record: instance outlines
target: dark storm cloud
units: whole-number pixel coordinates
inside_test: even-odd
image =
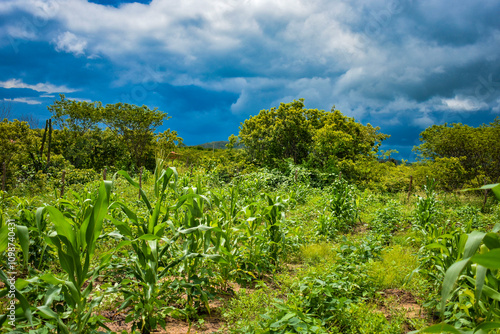
[[[475,123],[492,121],[500,112],[500,22],[497,18],[500,8],[499,1],[418,1],[414,0],[340,1],[238,1],[234,0],[196,1],[96,1],[72,0],[62,1],[6,0],[0,4],[0,82],[4,83],[0,92],[0,98],[16,98],[15,109],[36,99],[41,104],[28,107],[44,109],[52,101],[43,95],[57,95],[58,90],[78,99],[98,100],[107,103],[125,102],[159,108],[173,117],[164,124],[177,131],[189,143],[226,139],[229,134],[238,132],[239,123],[250,115],[294,99],[305,98],[307,107],[329,110],[334,105],[347,115],[382,128],[382,132],[393,135],[385,144],[404,148],[402,155],[411,156],[411,147],[418,142],[418,135],[426,126],[447,122]]]

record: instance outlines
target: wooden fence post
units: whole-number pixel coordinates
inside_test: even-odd
[[[61,182],[61,189],[60,198],[62,198],[64,194],[65,186],[65,177],[66,171],[64,170],[62,171]]]
[[[484,210],[486,205],[488,194],[488,190],[490,189],[485,189],[484,192],[484,196],[483,207],[482,209]],[[484,178],[484,183],[486,186],[486,178]]]
[[[139,194],[138,196],[139,200],[141,199],[141,195],[142,183],[142,178],[143,168],[141,165],[139,176]]]
[[[2,191],[5,191],[6,187],[6,164],[7,163],[3,162],[2,171],[3,172],[2,177]]]
[[[413,176],[410,176],[409,188],[408,192],[407,201],[408,203],[410,198],[412,188],[412,184]]]
[[[108,168],[104,168],[103,173],[103,180],[106,181],[107,169]]]
[[[51,155],[51,149],[52,133],[53,129],[52,128],[52,119],[49,119],[48,126],[49,130],[48,135],[48,139],[47,156],[47,167],[50,163]]]

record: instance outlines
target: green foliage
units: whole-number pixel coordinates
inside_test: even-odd
[[[127,321],[134,321],[133,329],[137,329],[144,333],[150,333],[159,325],[165,327],[164,318],[166,314],[174,312],[174,308],[168,306],[166,296],[165,283],[164,279],[168,273],[169,269],[176,266],[188,257],[193,255],[189,252],[177,257],[171,253],[171,247],[180,236],[180,231],[169,237],[169,231],[172,227],[169,218],[169,209],[165,204],[167,197],[167,190],[174,185],[177,178],[177,172],[174,168],[163,169],[163,161],[158,161],[155,173],[154,194],[157,201],[152,203],[144,191],[140,189],[141,198],[148,210],[143,217],[129,208],[124,203],[116,202],[111,206],[121,209],[128,219],[122,221],[113,219],[114,224],[119,232],[115,234],[121,241],[116,249],[126,248],[122,250],[123,256],[130,258],[132,266],[120,266],[126,270],[131,270],[134,280],[125,279],[120,282],[120,290],[124,296],[124,301],[119,309],[126,309],[129,305],[133,305],[132,312],[127,316]],[[124,177],[132,186],[139,188],[138,184],[124,171],[119,171],[118,174]],[[194,231],[184,231],[185,235]],[[174,184],[170,184],[172,176]]]
[[[119,103],[112,105],[108,105],[105,107],[103,120],[110,128],[115,133],[120,135],[125,145],[131,153],[132,159],[137,167],[144,165],[144,161],[151,146],[154,138],[154,132],[163,122],[167,118],[167,114],[156,109],[150,109],[146,106],[137,106],[128,104]]]
[[[17,120],[10,122],[6,119],[0,122],[0,174],[3,178],[3,173],[2,164],[5,163],[7,168],[7,173],[6,177],[8,189],[14,186],[15,182],[13,178],[14,173],[22,166],[31,162],[31,158],[30,154],[36,154],[39,139],[36,133],[31,130],[27,122],[21,122]]]
[[[413,249],[400,246],[401,245],[395,245],[382,251],[380,261],[375,261],[370,263],[369,274],[377,286],[381,289],[399,288],[404,286],[407,279],[414,269],[415,270],[418,266],[418,259]]]
[[[305,262],[311,264],[317,264],[323,261],[327,260],[333,256],[332,245],[328,243],[324,242],[325,243],[303,245],[300,249],[301,258]]]
[[[347,181],[336,179],[328,189],[329,196],[325,200],[325,206],[318,220],[318,234],[331,238],[335,238],[339,233],[343,233],[356,224],[358,216],[358,199],[354,187],[348,184]]]
[[[328,159],[351,159],[358,155],[365,156],[377,149],[382,141],[389,136],[378,133],[379,128],[373,128],[370,124],[364,126],[354,121],[354,119],[343,116],[339,111],[332,108],[332,112],[315,109],[306,109],[303,98],[286,104],[282,102],[279,107],[266,110],[261,110],[259,114],[248,119],[241,124],[238,138],[245,147],[250,159],[264,165],[273,166],[280,160],[290,158],[297,164],[309,159],[322,167],[328,165]]]
[[[97,318],[93,314],[93,309],[98,306],[102,298],[94,298],[89,301],[93,287],[93,283],[102,268],[106,267],[111,254],[106,254],[100,258],[100,264],[97,268],[91,269],[91,263],[95,254],[97,240],[101,234],[104,218],[107,213],[109,202],[111,182],[105,180],[101,185],[98,195],[92,203],[87,202],[83,207],[72,207],[71,211],[65,210],[64,214],[56,208],[49,206],[37,211],[37,225],[41,225],[44,212],[48,214],[50,222],[54,224],[55,232],[49,235],[50,243],[57,249],[59,264],[66,276],[62,277],[48,273],[41,276],[41,280],[55,287],[47,291],[44,305],[37,308],[42,316],[55,322],[58,331],[68,334],[72,332],[83,333],[93,332],[100,326],[105,326],[101,319]],[[61,294],[64,296],[64,300],[68,309],[62,312],[54,311],[51,307],[55,297]],[[77,210],[76,216],[72,214],[73,210]]]
[[[446,269],[441,292],[440,312],[446,322],[453,322],[452,326],[444,323],[429,327],[419,332],[438,332],[445,331],[455,333],[464,333],[460,328],[472,328],[473,332],[484,333],[491,329],[500,328],[500,316],[499,309],[500,296],[498,292],[499,282],[497,273],[500,268],[500,240],[499,236],[500,224],[496,224],[492,231],[488,233],[474,231],[460,236],[461,244],[453,249],[458,253],[455,262]]]
[[[493,182],[497,181],[500,176],[500,162],[498,158],[500,155],[500,143],[498,139],[500,136],[500,118],[498,118],[492,123],[475,128],[460,123],[437,125],[428,128],[420,134],[420,139],[423,143],[415,149],[423,158],[437,160],[439,158],[458,158],[466,173],[467,179],[472,180],[478,176],[482,176]],[[482,177],[480,177],[481,182],[483,182]]]
[[[370,230],[386,242],[389,242],[393,234],[399,230],[402,226],[402,215],[399,209],[401,203],[392,200],[387,203],[385,208],[378,209],[375,213],[375,217],[370,224]]]
[[[77,168],[84,167],[98,169],[118,163],[123,165],[124,157],[129,156],[131,161],[125,162],[130,168],[132,163],[137,168],[146,164],[148,156],[152,154],[155,140],[154,131],[167,119],[167,114],[156,109],[150,109],[146,106],[139,106],[121,103],[111,104],[104,106],[99,102],[80,102],[73,100],[68,100],[61,93],[60,100],[55,101],[53,105],[48,107],[56,124],[61,130],[55,134],[57,152],[63,154]],[[175,131],[167,130],[158,136],[160,149],[168,149],[177,141],[178,145],[182,140]],[[110,129],[103,130],[99,127],[104,122]]]
[[[439,211],[437,197],[435,190],[436,183],[435,180],[427,179],[427,184],[424,188],[427,197],[418,196],[418,198],[414,214],[414,221],[415,223],[414,227],[420,230],[422,233],[426,235],[433,232],[435,230],[436,224],[435,224],[438,217]]]

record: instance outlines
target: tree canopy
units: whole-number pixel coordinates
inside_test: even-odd
[[[151,109],[145,105],[139,106],[124,103],[108,104],[104,107],[101,102],[83,102],[67,99],[61,93],[60,98],[47,108],[52,114],[55,124],[61,130],[56,134],[66,146],[67,158],[77,167],[90,166],[103,168],[96,160],[100,155],[102,159],[109,161],[104,154],[109,154],[114,161],[121,160],[112,152],[120,152],[121,156],[129,154],[133,163],[137,167],[144,165],[146,157],[153,149],[155,141],[155,130],[162,125],[164,120],[168,119],[167,114],[155,108]],[[120,140],[116,142],[116,150],[109,146],[111,137],[111,133]],[[179,139],[176,134],[169,132],[176,142]],[[165,132],[160,139],[165,140]],[[122,152],[124,147],[126,148],[126,152]],[[108,129],[104,130],[105,125]]]
[[[358,155],[366,156],[377,150],[383,140],[390,136],[378,132],[379,128],[374,128],[369,123],[365,126],[351,118],[344,115],[333,107],[330,112],[322,110],[305,108],[304,98],[287,103],[281,103],[279,107],[266,110],[261,110],[259,114],[244,121],[240,127],[239,140],[245,147],[250,157],[260,163],[271,164],[276,160],[291,158],[297,164],[309,159],[323,165],[330,159],[353,159]]]
[[[463,167],[468,174],[468,178],[479,177],[483,176],[489,179],[489,182],[498,182],[500,177],[500,118],[497,117],[494,122],[487,125],[484,124],[476,128],[458,123],[438,125],[434,125],[424,130],[420,135],[420,141],[423,143],[413,149],[420,154],[421,159],[428,159],[433,160],[447,158],[459,158]]]

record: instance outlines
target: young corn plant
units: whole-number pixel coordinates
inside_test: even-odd
[[[169,219],[169,208],[166,203],[168,187],[172,188],[177,178],[176,168],[163,169],[162,161],[158,161],[154,176],[154,192],[157,202],[152,204],[143,189],[124,170],[116,173],[122,176],[133,186],[140,189],[141,198],[147,209],[145,216],[139,215],[121,202],[116,201],[109,207],[121,209],[127,218],[126,220],[111,219],[118,231],[113,234],[121,240],[117,248],[122,252],[124,257],[130,259],[129,263],[122,263],[122,269],[131,271],[133,275],[133,280],[125,279],[121,281],[120,288],[125,300],[119,308],[121,310],[126,309],[132,305],[130,312],[126,319],[127,322],[133,322],[132,330],[138,330],[142,333],[150,333],[156,329],[158,325],[165,327],[165,316],[177,310],[167,305],[168,297],[164,288],[164,280],[169,270],[184,260],[186,256],[177,258],[170,252],[172,247],[179,237],[179,233],[168,233],[176,229]]]
[[[276,267],[279,265],[279,259],[285,247],[285,234],[282,227],[285,216],[286,200],[284,200],[279,196],[273,196],[266,194],[261,194],[267,201],[267,205],[262,210],[262,215],[264,219],[267,236],[268,240],[267,241],[269,245],[268,252],[272,264]]]
[[[442,234],[436,222],[439,214],[438,203],[435,190],[436,182],[435,180],[427,178],[427,183],[424,187],[426,193],[426,197],[419,197],[416,206],[414,216],[415,223],[414,228],[418,230],[424,237],[427,241],[435,239],[438,236]]]
[[[187,312],[175,308],[169,305],[170,295],[176,287],[174,282],[168,285],[168,276],[173,268],[179,265],[187,266],[191,277],[195,276],[193,260],[203,257],[210,257],[200,252],[209,244],[210,236],[203,233],[213,228],[204,224],[195,225],[203,211],[199,206],[199,195],[188,193],[178,198],[176,205],[170,206],[167,203],[169,188],[174,194],[181,194],[176,185],[178,177],[176,169],[172,167],[164,169],[163,162],[159,159],[154,175],[154,193],[156,202],[152,202],[143,190],[140,190],[141,198],[147,209],[145,215],[138,214],[119,201],[114,203],[110,207],[121,209],[126,216],[126,220],[111,219],[118,231],[113,234],[122,240],[117,247],[121,249],[127,247],[123,250],[124,256],[131,259],[130,263],[122,264],[123,269],[132,271],[133,279],[124,279],[119,286],[125,298],[120,310],[133,306],[126,320],[133,323],[133,330],[138,330],[142,333],[150,333],[156,329],[158,325],[165,328],[165,317],[170,314],[179,314],[189,316]],[[179,209],[186,203],[195,203],[190,207],[196,214],[185,219],[183,226],[176,225],[170,216],[180,217]],[[123,176],[133,186],[140,189],[139,184],[132,179],[125,171],[120,171],[116,174]],[[197,289],[194,285],[199,282],[182,282],[189,292]],[[178,242],[184,241],[183,246],[179,250]]]
[[[36,212],[37,225],[42,224],[43,216],[46,212],[48,221],[53,224],[55,231],[49,235],[50,243],[57,249],[59,264],[65,275],[61,276],[48,273],[40,277],[41,280],[53,285],[54,287],[48,290],[45,299],[45,304],[36,308],[42,316],[54,322],[58,332],[63,333],[94,333],[100,326],[107,328],[103,322],[104,319],[93,315],[93,309],[100,304],[102,297],[92,298],[93,283],[101,270],[108,265],[111,254],[105,254],[100,258],[99,265],[95,268],[91,268],[91,264],[94,260],[97,240],[101,234],[103,224],[108,208],[111,186],[111,182],[105,181],[101,183],[97,197],[94,201],[89,201],[74,215],[63,213],[55,207],[48,206]],[[55,298],[62,294],[67,308],[63,313],[54,311],[51,306]]]
[[[217,236],[212,234],[222,232],[215,224],[213,217],[207,211],[205,205],[210,203],[207,197],[201,194],[201,187],[196,188],[186,189],[186,194],[179,198],[177,204],[172,208],[178,211],[182,210],[184,215],[177,214],[177,216],[182,217],[178,231],[180,233],[182,242],[181,251],[184,257],[182,262],[179,267],[179,272],[185,276],[181,279],[175,281],[173,285],[181,292],[187,296],[187,301],[185,310],[189,317],[194,317],[199,308],[205,308],[209,313],[210,311],[208,302],[211,297],[211,289],[210,278],[214,275],[206,264],[206,260],[220,262],[221,258],[217,253],[218,248],[216,242]]]
[[[319,234],[326,236],[333,239],[340,233],[345,232],[356,223],[358,216],[358,200],[353,187],[344,180],[335,180],[331,186],[331,193],[324,206],[323,210],[318,219],[319,224],[318,229]]]
[[[500,295],[499,291],[500,281],[498,277],[500,266],[500,223],[495,225],[492,231],[488,233],[475,231],[465,235],[466,240],[461,257],[447,269],[442,285],[440,311],[445,322],[411,333],[438,333],[445,332],[461,334],[476,333],[480,334],[488,333],[492,330],[500,328]],[[458,302],[455,298],[459,298],[458,303],[461,304],[466,303],[470,305],[466,313],[461,312],[462,316],[469,319],[458,319],[452,324],[448,323],[453,313],[446,310]],[[464,295],[468,297],[467,301],[460,299]],[[461,328],[465,322],[467,329]]]
[[[9,304],[7,308],[9,313],[0,315],[0,329],[4,325],[8,324],[8,327],[12,328],[21,320],[26,320],[31,325],[33,324],[31,308],[29,303],[21,291],[28,285],[27,281],[20,278],[14,279],[10,272],[14,272],[16,268],[10,268],[9,264],[6,260],[10,262],[16,262],[18,245],[20,245],[23,254],[24,266],[27,267],[28,259],[28,254],[29,240],[28,229],[24,226],[16,224],[16,220],[7,219],[0,209],[0,267],[5,268],[5,272],[0,268],[0,281],[4,283],[4,288],[0,292],[0,298],[9,297],[9,300],[17,300],[18,304]]]

